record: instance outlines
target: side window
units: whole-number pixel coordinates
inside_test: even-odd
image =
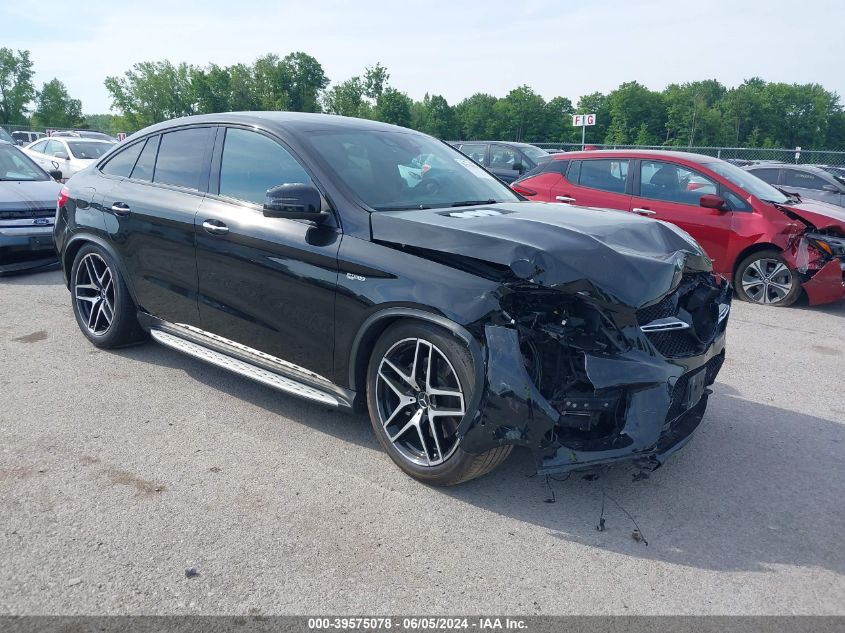
[[[101,169],[102,173],[115,176],[124,177],[129,176],[144,146],[144,142],[139,142],[119,152],[111,158],[108,161]]]
[[[468,144],[461,144],[460,151],[478,163],[483,165],[484,163],[486,148],[486,144],[480,143],[466,143]]]
[[[717,183],[697,172],[680,165],[659,161],[641,161],[641,197],[682,204],[698,206],[700,197],[706,194],[717,194],[718,190]]]
[[[219,194],[225,196],[255,203],[260,205],[264,203],[267,190],[278,185],[297,183],[310,183],[311,180],[307,173],[285,148],[275,141],[259,133],[230,127],[226,132],[221,161]]]
[[[152,182],[153,175],[160,136],[156,135],[147,139],[143,149],[131,173],[131,178],[134,179],[148,182]]]
[[[629,161],[625,159],[592,159],[581,161],[580,174],[578,182],[581,186],[617,193],[624,193]]]
[[[752,209],[751,205],[745,200],[744,200],[730,190],[723,187],[720,195],[727,201],[730,206],[731,210],[738,211],[751,211]]]
[[[785,169],[785,187],[795,187],[816,190],[822,190],[824,185],[829,184],[826,180],[814,174],[796,169]]]
[[[52,156],[55,156],[61,152],[67,153],[67,152],[63,144],[57,141],[52,140],[47,143],[45,154]]]
[[[174,185],[196,190],[200,189],[200,181],[202,173],[207,173],[205,161],[212,128],[191,128],[162,134],[153,178],[153,182]]]
[[[506,147],[495,145],[491,145],[490,158],[490,168],[507,169],[513,169],[513,164],[522,162],[519,156],[515,150]]]
[[[773,185],[777,185],[778,181],[779,169],[775,168],[773,169],[768,168],[764,169],[758,169],[750,170],[750,173],[765,181],[767,183]]]
[[[43,140],[39,142],[34,144],[30,149],[37,152],[41,153],[45,153],[45,150],[48,142],[47,140]]]

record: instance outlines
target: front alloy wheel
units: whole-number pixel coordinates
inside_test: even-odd
[[[472,408],[475,380],[474,361],[466,345],[450,332],[432,324],[415,320],[402,320],[395,323],[384,332],[373,347],[367,373],[367,402],[372,426],[381,445],[395,463],[407,474],[425,483],[436,485],[454,485],[486,474],[506,459],[513,446],[501,443],[479,454],[467,452],[462,447],[462,436],[458,432],[463,420],[478,414]]]
[[[379,420],[388,439],[406,459],[420,466],[435,466],[447,461],[458,447],[459,439],[456,435],[457,428],[466,411],[464,393],[454,368],[443,352],[431,342],[418,338],[408,338],[395,343],[383,357],[379,366],[376,385]]]
[[[763,251],[747,257],[740,265],[737,271],[736,286],[742,299],[747,301],[760,304],[775,306],[788,306],[796,301],[801,291],[800,280],[795,272],[790,270],[777,251]]]

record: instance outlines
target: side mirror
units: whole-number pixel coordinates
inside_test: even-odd
[[[826,192],[836,193],[840,193],[840,189],[835,186],[831,184],[825,184],[822,186],[822,190]]]
[[[263,208],[263,214],[267,217],[294,219],[305,219],[317,222],[323,221],[330,215],[326,212],[321,210],[322,200],[320,193],[313,185],[300,183],[279,185],[267,191]]]
[[[67,153],[63,151],[59,151],[54,154],[54,157],[60,160],[68,160],[69,158],[68,154]]]
[[[524,166],[523,164],[519,162],[515,162],[512,166],[513,169],[521,174],[524,172]]]
[[[58,170],[54,170],[49,172],[49,174],[54,180],[59,182],[62,180],[63,176],[62,172]]]
[[[726,201],[720,196],[713,194],[703,194],[699,200],[699,204],[701,207],[713,209],[720,211],[728,211],[729,209]]]

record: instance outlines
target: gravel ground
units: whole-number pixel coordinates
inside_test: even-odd
[[[341,414],[289,397],[151,343],[117,352],[98,351],[79,333],[58,271],[0,280],[0,612],[18,614],[357,613],[666,614],[845,614],[845,391],[845,304],[818,308],[773,309],[736,303],[729,331],[728,357],[695,440],[648,479],[633,481],[631,467],[617,466],[596,482],[577,477],[551,484],[557,503],[545,503],[551,492],[542,478],[534,477],[528,451],[518,451],[493,475],[450,489],[432,489],[405,477],[379,449],[366,417]],[[649,546],[632,540],[632,522],[609,500],[606,532],[596,531],[603,489],[638,520]]]

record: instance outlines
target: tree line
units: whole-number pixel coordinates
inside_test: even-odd
[[[837,94],[818,84],[773,83],[754,77],[731,89],[714,79],[671,85],[656,92],[635,81],[626,82],[607,94],[597,92],[581,96],[575,103],[561,95],[547,101],[527,85],[518,86],[502,98],[480,92],[451,105],[442,95],[427,93],[422,100],[415,100],[390,84],[390,72],[378,62],[358,75],[332,85],[317,59],[301,51],[281,57],[270,53],[249,64],[195,66],[166,60],[136,63],[121,76],[106,77],[105,85],[117,114],[83,115],[80,100],[71,98],[64,84],[56,78],[35,90],[30,52],[0,48],[0,123],[60,127],[90,127],[109,132],[130,132],[163,120],[192,114],[245,110],[281,110],[328,113],[373,119],[416,129],[444,139],[488,139],[559,143],[580,141],[580,128],[571,127],[572,113],[596,113],[598,123],[587,130],[587,141],[593,143],[677,146],[802,147],[808,149],[835,149],[845,147],[845,112]]]

